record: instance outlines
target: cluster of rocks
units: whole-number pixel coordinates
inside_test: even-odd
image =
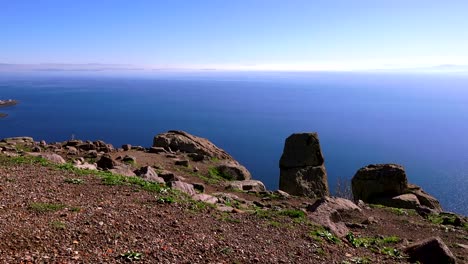
[[[402,166],[395,164],[376,164],[374,165],[369,165],[358,170],[352,180],[352,191],[355,200],[361,200],[366,203],[379,204],[392,207],[411,209],[415,209],[421,212],[433,212],[438,213],[442,211],[439,201],[435,198],[422,190],[419,186],[413,184],[409,184],[405,170]]]
[[[18,155],[22,154],[41,157],[56,163],[66,163],[66,159],[77,168],[82,169],[107,171],[124,176],[137,176],[147,181],[156,182],[181,191],[191,196],[195,200],[216,204],[220,210],[227,211],[235,209],[225,205],[226,199],[236,200],[238,204],[244,204],[248,207],[248,201],[233,195],[227,198],[228,193],[203,194],[205,188],[203,184],[198,182],[187,182],[186,178],[157,166],[143,166],[135,168],[137,161],[135,157],[128,155],[117,156],[119,152],[132,150],[164,155],[169,159],[174,159],[174,165],[188,167],[190,162],[212,162],[214,170],[227,180],[222,183],[226,190],[233,190],[249,192],[264,193],[268,192],[262,182],[253,179],[249,171],[231,156],[208,140],[187,133],[183,131],[170,131],[154,136],[152,147],[147,148],[125,144],[119,149],[102,141],[94,141],[70,140],[63,142],[57,142],[48,144],[44,141],[36,142],[32,137],[22,137],[6,138],[0,141],[0,151],[10,155]],[[190,159],[183,159],[179,157],[186,157]],[[194,171],[198,170],[195,165]]]
[[[355,202],[330,196],[324,160],[317,133],[303,133],[293,134],[286,139],[283,153],[279,162],[280,172],[280,190],[273,192],[267,191],[263,183],[252,179],[250,172],[227,153],[206,139],[195,136],[182,131],[176,130],[156,135],[153,140],[153,145],[149,148],[127,144],[118,149],[102,141],[89,141],[73,140],[48,144],[44,141],[38,142],[29,137],[5,138],[0,143],[0,151],[13,155],[19,151],[29,155],[40,156],[57,163],[66,163],[65,159],[72,161],[77,168],[108,171],[125,176],[137,176],[148,181],[160,183],[185,193],[195,200],[215,205],[218,210],[232,212],[242,212],[237,208],[225,205],[234,202],[246,208],[252,205],[265,206],[261,203],[249,201],[227,192],[204,193],[205,185],[199,182],[189,182],[183,177],[157,166],[143,166],[135,168],[137,161],[135,157],[128,155],[113,157],[115,152],[133,150],[156,154],[161,154],[173,159],[175,165],[188,167],[191,162],[211,162],[216,159],[215,169],[220,176],[229,180],[223,183],[226,189],[275,195],[286,198],[292,195],[319,198],[306,208],[309,217],[339,237],[343,237],[349,232],[348,223],[342,221],[345,215],[361,214],[364,203],[380,204],[393,207],[415,209],[421,214],[440,213],[442,209],[437,199],[423,191],[420,187],[409,183],[404,168],[395,164],[383,164],[369,165],[358,170],[350,182]],[[438,253],[430,258],[452,263],[453,255],[439,238],[432,238],[407,248],[407,252],[416,261],[426,263],[424,255],[429,251]],[[364,225],[371,224],[373,220],[366,219]],[[186,158],[180,160],[181,154]],[[422,258],[417,255],[423,253]]]

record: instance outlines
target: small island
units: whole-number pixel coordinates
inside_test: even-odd
[[[18,103],[17,101],[12,99],[7,99],[9,100],[0,100],[0,107],[13,106],[17,104]]]
[[[7,100],[0,100],[0,107],[4,107],[13,106],[17,104],[18,102],[17,100],[9,99]],[[0,118],[4,118],[4,117],[8,116],[8,115],[4,113],[0,113]]]

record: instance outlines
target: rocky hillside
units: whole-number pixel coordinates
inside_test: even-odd
[[[287,140],[280,164],[282,184],[292,195],[280,190],[270,191],[259,181],[253,180],[248,170],[227,153],[205,139],[180,131],[171,131],[155,136],[152,147],[124,145],[119,149],[102,141],[87,141],[73,140],[55,143],[37,142],[28,137],[3,139],[0,145],[0,259],[2,263],[114,263],[129,262],[152,263],[415,263],[467,263],[468,226],[466,217],[442,211],[427,193],[408,183],[403,169],[395,165],[376,165],[360,169],[353,180],[353,193],[361,200],[357,202],[329,196],[325,169],[317,135],[297,135]],[[394,179],[382,185],[382,177]],[[373,188],[362,189],[363,184]]]

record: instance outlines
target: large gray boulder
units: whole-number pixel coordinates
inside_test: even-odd
[[[280,180],[279,189],[293,195],[305,196],[314,198],[328,196],[329,192],[326,169],[325,170],[324,161],[317,133],[300,133],[293,134],[286,139],[283,153],[280,160]]]
[[[411,263],[416,262],[424,264],[435,264],[444,263],[448,264],[452,263],[456,263],[456,259],[451,251],[439,237],[434,237],[416,243],[410,246],[405,249],[405,253],[409,255],[409,260]]]
[[[352,180],[352,190],[354,199],[366,202],[370,202],[374,199],[380,197],[390,197],[397,196],[405,192],[408,183],[406,174],[404,169],[402,166],[395,164],[378,164],[374,165],[369,165],[358,170]]]
[[[153,143],[153,147],[161,147],[167,150],[178,151],[186,153],[195,153],[203,155],[209,158],[226,159],[230,160],[234,160],[230,155],[223,150],[219,148],[207,139],[195,136],[183,131],[172,130],[165,133],[160,134],[154,137]]]
[[[310,211],[309,215],[311,219],[315,222],[325,227],[329,230],[336,235],[341,238],[345,237],[349,232],[349,230],[346,225],[342,220],[343,216],[350,215],[358,215],[362,216],[361,209],[355,204],[349,200],[337,197],[325,197],[316,201],[314,204],[307,207],[307,211]]]
[[[409,184],[407,178],[405,170],[402,166],[395,164],[376,164],[374,165],[369,165],[358,170],[352,180],[352,190],[355,201],[361,200],[367,203],[371,203],[380,204],[388,206],[400,208],[415,209],[428,208],[440,213],[442,209],[438,200],[424,191],[418,186],[413,184]]]
[[[235,161],[226,161],[216,166],[217,171],[221,174],[223,178],[225,178],[229,180],[236,180],[240,181],[245,180],[249,180],[252,178],[251,174],[246,168]]]

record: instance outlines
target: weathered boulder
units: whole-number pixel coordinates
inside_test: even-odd
[[[406,254],[408,254],[410,262],[418,262],[424,264],[435,264],[444,263],[448,264],[457,262],[453,254],[445,244],[439,237],[434,237],[416,243],[408,247],[404,250]]]
[[[66,162],[60,155],[52,153],[28,153],[28,155],[42,158],[47,160],[53,163],[60,164],[65,164]]]
[[[394,164],[378,164],[374,165],[369,165],[358,170],[354,177],[352,179],[352,187],[353,195],[355,200],[362,200],[367,203],[378,197],[394,197],[404,193],[408,185],[406,174],[404,169],[402,166]]]
[[[79,169],[92,170],[97,170],[97,166],[93,164],[85,163],[81,164],[76,164],[73,166]]]
[[[218,202],[218,198],[211,195],[205,194],[194,194],[196,195],[192,196],[192,199],[196,201],[201,201],[210,204],[216,204]]]
[[[122,162],[127,163],[136,163],[136,157],[128,155],[126,155],[122,158]]]
[[[101,157],[97,162],[97,167],[101,169],[113,169],[116,165],[116,163],[109,154],[105,154],[101,156]]]
[[[317,223],[327,228],[336,235],[341,238],[345,236],[350,232],[343,220],[344,216],[352,214],[361,214],[361,209],[355,204],[351,201],[346,199],[335,197],[325,197],[318,200],[312,205],[307,207],[307,211],[310,211],[309,215],[312,220]]]
[[[402,208],[412,209],[416,208],[420,206],[420,203],[416,195],[408,193],[409,194],[404,194],[393,197],[390,199],[386,201],[388,201],[386,205],[391,207]]]
[[[374,203],[398,208],[419,209],[425,207],[438,212],[443,211],[438,200],[425,192],[418,186],[413,184],[409,184],[407,178],[405,170],[402,166],[395,164],[377,164],[375,165],[369,165],[358,170],[352,180],[352,191],[355,200],[361,200],[367,203]]]
[[[109,171],[115,174],[117,174],[130,177],[132,176],[136,176],[136,175],[131,168],[125,165],[117,165],[110,169],[109,170]]]
[[[197,194],[195,190],[193,185],[191,184],[180,181],[172,181],[168,183],[168,186],[174,189],[176,189],[187,194],[191,196],[193,196]]]
[[[230,180],[239,180],[239,181],[252,179],[252,177],[250,173],[245,167],[234,161],[226,161],[216,166],[216,169],[219,174],[224,178]]]
[[[134,171],[135,174],[140,177],[148,181],[156,182],[160,183],[164,183],[165,182],[163,178],[158,176],[158,175],[154,169],[150,166],[144,166],[146,167],[142,167],[139,169]]]
[[[167,153],[167,152],[164,148],[160,147],[152,147],[147,151],[150,153],[157,153],[155,154],[162,153]]]
[[[412,184],[408,184],[406,192],[413,194],[417,197],[420,204],[429,208],[437,211],[439,212],[443,211],[439,201],[434,197],[427,193],[420,187],[416,185]]]
[[[154,137],[153,143],[153,147],[162,147],[169,151],[178,151],[186,153],[196,153],[212,158],[225,159],[234,160],[231,156],[223,150],[219,148],[207,139],[195,136],[183,131],[172,130],[165,133],[160,134]]]
[[[132,149],[132,145],[128,144],[124,144],[123,146],[122,144],[122,149],[125,151],[131,150]]]
[[[0,141],[9,144],[14,145],[19,144],[23,144],[27,145],[32,144],[34,143],[34,139],[31,137],[13,137],[9,138],[5,138]]]
[[[286,139],[283,153],[279,162],[280,172],[280,181],[279,185],[280,189],[292,195],[312,197],[323,197],[329,195],[329,189],[327,179],[327,175],[317,133],[297,133],[290,136]]]
[[[245,191],[262,192],[266,191],[265,185],[260,181],[256,180],[244,180],[240,181],[235,181],[227,182],[226,185],[226,189],[238,190]]]

